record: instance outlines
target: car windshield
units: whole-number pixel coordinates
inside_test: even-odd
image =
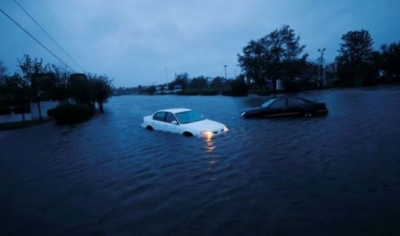
[[[275,101],[277,99],[271,99],[269,100],[268,100],[261,105],[261,107],[267,107]]]
[[[176,116],[179,121],[179,123],[184,124],[200,121],[206,119],[203,116],[198,113],[194,111],[184,111],[186,112],[175,113]]]

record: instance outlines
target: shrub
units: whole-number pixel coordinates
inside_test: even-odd
[[[74,124],[86,121],[90,119],[94,114],[95,113],[94,109],[90,108],[89,106],[80,104],[66,104],[64,105],[60,105],[55,108],[54,113],[54,118],[58,124]]]
[[[56,113],[56,108],[50,108],[52,109],[48,109],[47,112],[47,116],[50,117],[54,117],[55,111]]]

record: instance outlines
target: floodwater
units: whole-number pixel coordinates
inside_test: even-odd
[[[59,126],[49,123],[22,130],[0,132],[0,235],[268,235],[400,235],[400,88],[381,88],[332,90],[308,92],[301,95],[326,102],[331,113],[326,117],[316,118],[247,120],[239,118],[240,109],[262,103],[267,97],[253,97],[237,98],[218,96],[131,96],[113,97],[106,106],[105,114],[97,115],[88,122],[73,126]],[[176,134],[144,130],[140,125],[143,117],[159,108],[184,107],[195,109],[208,118],[225,123],[229,128],[228,133],[208,140],[196,137],[186,137]]]

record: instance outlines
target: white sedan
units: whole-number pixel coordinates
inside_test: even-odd
[[[186,136],[196,136],[211,137],[211,136],[227,132],[228,128],[224,124],[204,118],[202,115],[190,109],[182,108],[176,108],[172,109],[168,109],[160,110],[152,114],[153,115],[145,116],[143,119],[142,127],[151,130],[159,130],[182,134]]]

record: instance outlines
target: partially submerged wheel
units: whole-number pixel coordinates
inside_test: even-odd
[[[187,137],[189,137],[193,136],[193,134],[189,132],[184,132],[183,135]]]
[[[148,130],[153,130],[153,127],[149,125],[145,128]]]

